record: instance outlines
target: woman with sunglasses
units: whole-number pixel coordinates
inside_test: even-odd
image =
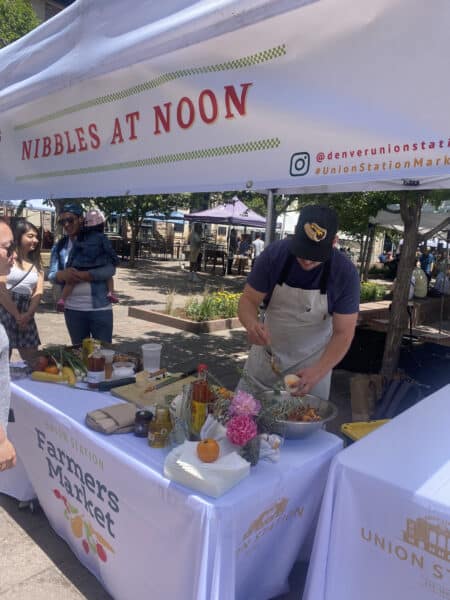
[[[33,224],[23,219],[19,219],[16,223],[13,230],[15,247],[17,254],[12,268],[9,274],[0,278],[0,321],[3,325],[9,338],[10,352],[14,347],[18,350],[22,358],[28,362],[33,362],[40,344],[40,340],[34,316],[42,297],[44,277],[41,262],[39,232]]]
[[[76,345],[80,344],[84,338],[91,337],[107,343],[112,342],[113,316],[111,302],[108,296],[108,280],[115,275],[115,265],[108,264],[87,270],[80,270],[73,267],[67,267],[73,246],[80,234],[84,222],[82,208],[75,204],[68,204],[63,207],[59,222],[62,226],[65,234],[52,248],[48,277],[49,281],[59,285],[62,290],[66,283],[74,287],[65,301],[64,316],[72,344]]]

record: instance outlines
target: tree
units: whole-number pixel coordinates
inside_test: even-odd
[[[20,38],[40,24],[39,20],[35,13],[29,0],[0,0],[0,47],[8,44]]]
[[[422,208],[425,198],[424,192],[405,191],[400,196],[400,212],[404,226],[403,244],[397,271],[396,281],[393,292],[388,329],[385,344],[381,372],[386,378],[391,379],[396,371],[398,363],[402,338],[407,325],[407,317],[408,296],[411,277],[415,262],[415,256],[418,243],[418,230]]]
[[[273,206],[272,221],[265,226],[271,229],[271,238],[273,241],[276,228],[277,218],[285,212],[286,212],[288,208],[294,204],[298,205],[299,200],[298,196],[274,195],[273,198]],[[235,193],[245,204],[256,212],[267,218],[267,196],[256,192],[245,191]]]

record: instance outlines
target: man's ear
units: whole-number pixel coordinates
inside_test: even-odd
[[[336,246],[339,240],[339,238],[337,234],[334,238],[332,245],[334,247]]]

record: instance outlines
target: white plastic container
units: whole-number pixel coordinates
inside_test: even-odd
[[[161,344],[153,343],[146,344],[142,344],[143,369],[151,373],[160,370],[160,361],[162,346]]]

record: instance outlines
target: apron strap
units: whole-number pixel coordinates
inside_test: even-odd
[[[324,262],[323,269],[319,285],[321,295],[322,295],[326,294],[327,290],[329,277],[330,273],[330,260],[328,260]]]

